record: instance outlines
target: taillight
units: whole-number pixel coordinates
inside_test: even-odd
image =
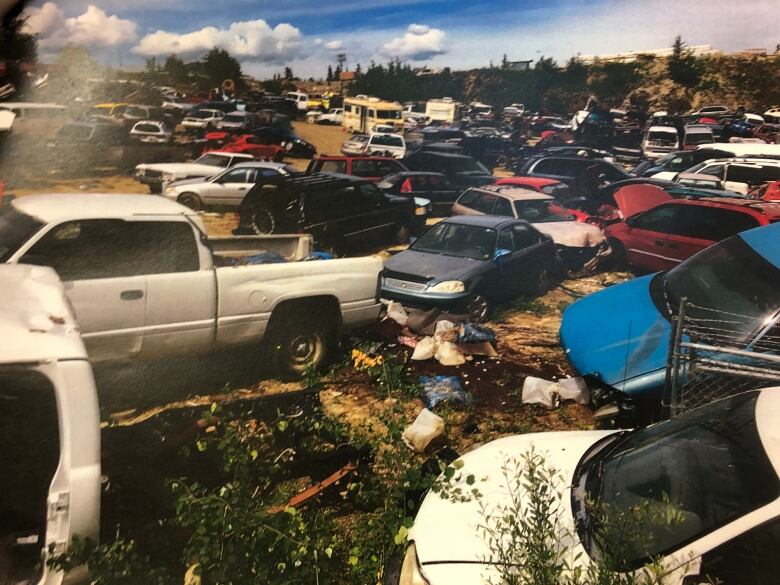
[[[409,178],[405,179],[400,189],[400,193],[411,193],[412,191],[412,186],[411,181]]]

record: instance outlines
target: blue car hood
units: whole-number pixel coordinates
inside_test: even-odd
[[[607,288],[584,298],[569,306],[564,313],[560,330],[560,339],[570,362],[580,375],[592,375],[614,388],[630,393],[642,393],[660,390],[663,384],[671,326],[668,320],[661,315],[650,297],[649,285],[654,275],[650,275]]]
[[[416,251],[417,250],[405,250],[386,261],[384,266],[386,271],[401,275],[405,274],[423,277],[427,280],[443,281],[448,280],[458,280],[472,272],[472,271],[485,265],[485,261]]]

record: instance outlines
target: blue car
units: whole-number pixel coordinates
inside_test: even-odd
[[[669,271],[639,278],[597,292],[569,306],[564,313],[560,330],[561,343],[573,368],[587,380],[592,390],[618,391],[618,400],[635,409],[638,420],[652,419],[659,411],[665,380],[665,371],[672,329],[671,318],[684,297],[693,305],[715,309],[727,322],[733,314],[747,316],[734,331],[740,345],[746,347],[767,335],[778,335],[780,316],[780,224],[773,224],[744,232],[716,244],[691,257]]]

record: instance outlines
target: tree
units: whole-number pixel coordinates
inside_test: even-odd
[[[284,78],[287,80],[292,80],[293,78],[293,74],[292,69],[288,66],[287,65],[284,69]]]
[[[204,56],[201,62],[201,70],[208,80],[211,86],[220,86],[225,79],[233,79],[237,86],[241,84],[242,73],[240,63],[225,50],[218,48],[213,48]]]
[[[148,73],[156,73],[157,69],[156,57],[152,56],[145,60],[145,71]]]
[[[506,54],[503,54],[501,62],[501,69],[503,70],[507,69],[508,65],[508,61],[507,56]]]
[[[355,72],[356,76],[359,76],[361,73],[361,66],[358,62],[355,68]]]
[[[327,74],[326,79],[327,83],[331,83],[333,80],[333,71],[331,65],[328,65]]]
[[[37,58],[37,43],[36,36],[23,31],[26,20],[26,18],[18,14],[8,18],[0,24],[0,60],[7,60],[17,62],[25,61],[28,62],[35,62]]]
[[[187,78],[187,71],[184,62],[174,54],[170,54],[167,58],[164,65],[164,69],[168,74],[171,80],[175,82],[184,82]]]
[[[668,61],[667,66],[667,71],[671,80],[685,87],[691,87],[699,84],[700,73],[697,59],[683,41],[680,36],[677,36],[672,47],[673,52]]]

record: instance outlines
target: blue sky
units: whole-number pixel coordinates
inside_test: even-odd
[[[28,7],[30,29],[39,34],[42,55],[52,55],[70,41],[87,46],[96,57],[112,65],[139,66],[147,56],[164,56],[174,51],[188,58],[196,58],[212,46],[222,46],[238,57],[247,71],[262,78],[289,65],[299,75],[320,77],[338,52],[346,52],[349,65],[399,58],[410,63],[463,68],[483,66],[507,53],[509,60],[536,59],[542,54],[563,61],[576,54],[596,54],[667,47],[679,33],[689,44],[707,44],[728,51],[757,47],[773,48],[780,40],[776,0],[502,0],[478,3],[461,0],[330,0],[259,0],[38,0]]]

